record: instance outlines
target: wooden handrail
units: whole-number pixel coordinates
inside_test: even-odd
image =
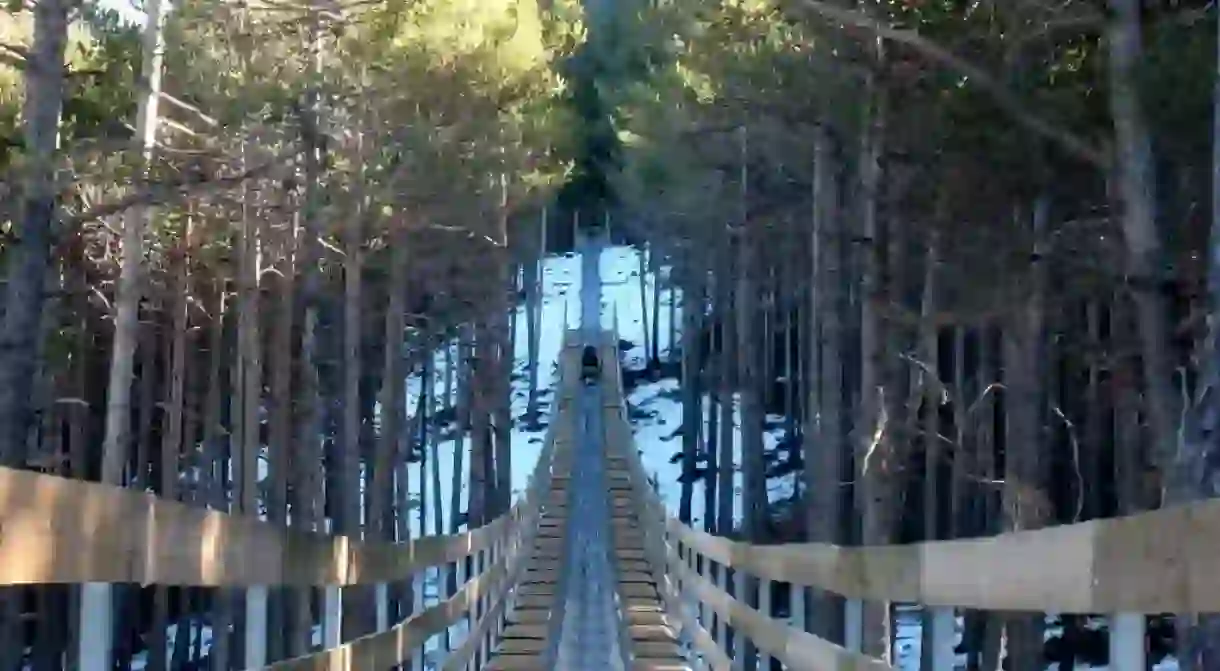
[[[420,569],[456,561],[490,546],[522,513],[519,505],[488,525],[462,534],[418,538],[402,544],[368,542],[286,528],[249,517],[193,507],[143,492],[8,468],[0,468],[0,585],[99,582],[201,586],[302,585],[356,585],[388,581]]]
[[[506,610],[512,589],[518,582],[528,552],[538,531],[537,521],[544,498],[550,487],[553,464],[557,455],[571,446],[575,432],[571,418],[564,412],[571,399],[559,400],[556,415],[559,419],[548,434],[525,495],[513,509],[521,512],[500,538],[500,550],[491,566],[466,582],[456,595],[405,620],[386,631],[368,635],[336,647],[264,667],[263,671],[330,671],[334,669],[385,669],[410,661],[425,641],[444,631],[470,612],[482,600],[487,608],[471,627],[463,643],[448,655],[442,666],[443,671],[465,668]],[[578,353],[569,346],[564,353],[564,375],[572,375],[576,370],[571,364]]]
[[[422,537],[403,543],[364,542],[356,539],[286,528],[248,516],[194,507],[140,491],[9,468],[0,468],[0,585],[102,582],[212,587],[364,585],[396,580],[423,569],[458,561],[490,547],[523,518],[522,502],[485,526],[460,534]],[[573,354],[566,366],[573,368]]]
[[[668,566],[685,582],[689,582],[693,595],[729,624],[742,632],[761,650],[783,662],[785,667],[793,671],[890,671],[893,667],[880,660],[850,651],[843,647],[811,634],[795,629],[783,621],[771,618],[725,592],[702,576],[684,566],[675,552],[670,552]]]
[[[926,605],[1048,612],[1220,612],[1220,582],[1214,579],[1214,558],[1220,550],[1220,501],[1209,501],[1128,516],[968,540],[930,542],[903,546],[849,547],[814,543],[756,546],[706,534],[669,517],[665,523],[671,536],[711,560],[769,580],[819,588],[853,598],[921,603]]]
[[[1215,580],[1214,559],[1220,552],[1220,500],[1211,500],[1128,516],[965,540],[941,541],[898,546],[852,547],[815,543],[758,546],[713,536],[665,515],[666,535],[706,558],[763,579],[829,591],[850,598],[993,610],[1092,613],[1119,612],[1220,612],[1220,580]],[[621,395],[621,374],[607,379]]]

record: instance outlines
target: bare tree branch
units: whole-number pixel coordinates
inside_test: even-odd
[[[824,0],[799,0],[800,4],[825,19],[867,30],[883,38],[912,47],[927,58],[970,80],[973,85],[989,93],[997,105],[1010,114],[1015,121],[1034,133],[1057,144],[1072,155],[1099,168],[1107,168],[1110,163],[1107,149],[1097,147],[1066,128],[1034,112],[1016,95],[990,74],[921,35],[917,31],[891,27],[864,13],[835,6]]]
[[[72,227],[104,217],[117,214],[131,207],[141,205],[163,205],[191,195],[198,195],[206,192],[221,191],[237,187],[247,180],[266,175],[300,152],[299,148],[294,148],[273,159],[236,174],[215,177],[205,176],[193,176],[173,181],[159,183],[120,199],[100,204],[65,220],[65,224]]]

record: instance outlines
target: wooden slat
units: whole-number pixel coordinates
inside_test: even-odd
[[[254,585],[357,585],[399,580],[422,569],[456,561],[487,548],[502,537],[523,517],[520,503],[505,516],[480,529],[451,536],[424,537],[405,544],[366,543],[343,537],[301,532],[247,517],[192,507],[138,491],[0,467],[0,585],[95,582],[238,587]],[[575,424],[569,410],[554,423],[548,438],[554,451],[573,443]],[[579,367],[579,350],[565,351],[563,361],[572,372]]]
[[[497,657],[504,655],[526,655],[541,656],[547,651],[547,644],[545,640],[541,640],[530,638],[504,638],[497,649],[496,654]]]
[[[638,659],[633,661],[632,666],[632,671],[690,671],[691,667],[690,664],[679,659],[661,659],[657,660],[651,659]]]
[[[506,567],[502,562],[489,571],[469,581],[457,595],[410,618],[384,632],[368,635],[339,646],[303,657],[279,662],[263,667],[264,671],[330,671],[334,669],[384,669],[408,660],[424,641],[455,623],[485,594],[495,594],[502,585],[507,575]]]
[[[892,671],[892,667],[881,660],[851,651],[813,635],[796,630],[758,612],[719,589],[705,578],[686,569],[677,558],[671,556],[670,568],[691,586],[691,591],[699,600],[743,634],[761,650],[777,658],[791,671]]]
[[[0,469],[0,585],[99,582],[206,586],[291,585],[357,585],[399,579],[423,568],[456,561],[492,545],[522,516],[520,505],[487,526],[459,535],[424,537],[405,544],[364,543],[341,537],[291,530],[249,517],[192,507],[138,491],[7,468]]]

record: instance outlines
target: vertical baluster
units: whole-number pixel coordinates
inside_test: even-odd
[[[721,650],[727,654],[731,654],[730,644],[726,620],[722,617],[716,616],[714,639]],[[727,568],[718,562],[715,565],[715,586],[722,591],[727,591]]]
[[[790,625],[799,631],[808,632],[808,616],[806,596],[809,589],[795,584],[790,584]]]
[[[696,603],[694,615],[699,627],[708,631],[712,631],[712,615],[701,599],[694,597]],[[691,572],[698,576],[705,576],[710,574],[711,559],[695,552],[695,556],[691,562]],[[699,655],[699,664],[702,669],[710,668],[710,662],[702,651]]]
[[[765,578],[759,578],[758,582],[759,592],[759,610],[766,618],[773,618],[772,603],[772,589],[773,583],[769,580]],[[761,671],[768,671],[771,667],[771,657],[766,652],[758,651],[758,669]],[[948,670],[952,667],[946,667]]]
[[[77,660],[82,671],[111,671],[109,664],[112,657],[113,629],[111,602],[111,585],[104,583],[86,583],[81,586],[81,628],[78,634]]]
[[[697,615],[699,624],[706,629],[710,629],[713,616],[707,605],[701,600],[696,599],[697,610]],[[707,573],[706,567],[708,567],[709,560],[701,555],[697,555],[692,562],[692,568],[693,572],[699,575],[703,575]]]
[[[245,655],[244,663],[246,668],[258,668],[263,666],[267,663],[268,605],[268,588],[264,586],[254,586],[246,589],[246,613],[244,649]]]
[[[955,610],[950,607],[933,607],[931,615],[931,636],[932,648],[930,657],[932,669],[953,669],[955,662],[955,639],[956,633]]]
[[[740,628],[734,626],[732,655],[733,667],[734,671],[743,671],[746,667],[747,640]],[[736,570],[733,577],[734,596],[743,606],[749,603],[746,597],[747,585],[747,576],[744,571]]]
[[[483,549],[475,553],[475,564],[472,578],[483,577],[487,569],[487,549]],[[485,636],[479,636],[478,651],[476,656],[477,664],[476,668],[480,668],[487,663],[490,653]],[[482,596],[478,596],[472,606],[475,617],[472,621],[472,629],[478,626],[484,616]]]
[[[462,558],[453,564],[453,570],[455,574],[455,582],[456,588],[459,592],[463,589],[467,579],[467,558]],[[466,634],[462,641],[463,645],[473,630],[474,621],[472,612],[468,607],[466,620],[467,622]],[[470,669],[473,665],[468,661],[465,668]]]
[[[862,651],[862,628],[863,606],[862,601],[858,599],[847,599],[845,605],[845,643],[844,647],[848,650],[858,652]]]
[[[342,596],[341,589],[337,586],[325,586],[323,590],[322,637],[322,647],[325,649],[339,646],[342,641],[341,629],[342,617]]]
[[[512,580],[511,568],[508,549],[512,534],[516,534],[515,529],[510,534],[498,540],[495,546],[495,565],[503,567],[505,580]],[[492,612],[496,604],[491,601],[496,596],[487,589],[486,603],[489,610],[489,616],[494,615],[496,619],[489,630],[491,647],[495,647],[501,638],[503,631],[503,624],[505,620],[502,608],[500,615]]]
[[[376,627],[379,632],[386,631],[389,627],[389,596],[387,583],[377,583],[375,587]]]
[[[412,612],[414,614],[420,614],[425,608],[425,601],[424,594],[428,569],[421,569],[414,577],[414,594]],[[423,664],[425,652],[425,640],[420,646],[413,651],[410,668],[414,671],[423,671]]]
[[[1111,613],[1109,627],[1110,635],[1109,646],[1111,671],[1144,671],[1146,667],[1146,619],[1142,613]]]

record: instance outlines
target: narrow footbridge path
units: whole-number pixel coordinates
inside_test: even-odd
[[[487,669],[495,671],[533,671],[538,670],[677,671],[691,668],[659,592],[665,578],[653,570],[638,504],[640,490],[650,487],[632,467],[636,455],[620,441],[606,440],[612,429],[617,437],[626,437],[617,367],[604,366],[602,383],[586,387],[578,379],[580,339],[573,337],[565,355],[560,408],[555,420],[550,448],[550,486],[543,500],[533,547],[523,551],[525,571],[512,597],[514,605]],[[601,338],[601,361],[615,362],[615,345],[607,338]]]

